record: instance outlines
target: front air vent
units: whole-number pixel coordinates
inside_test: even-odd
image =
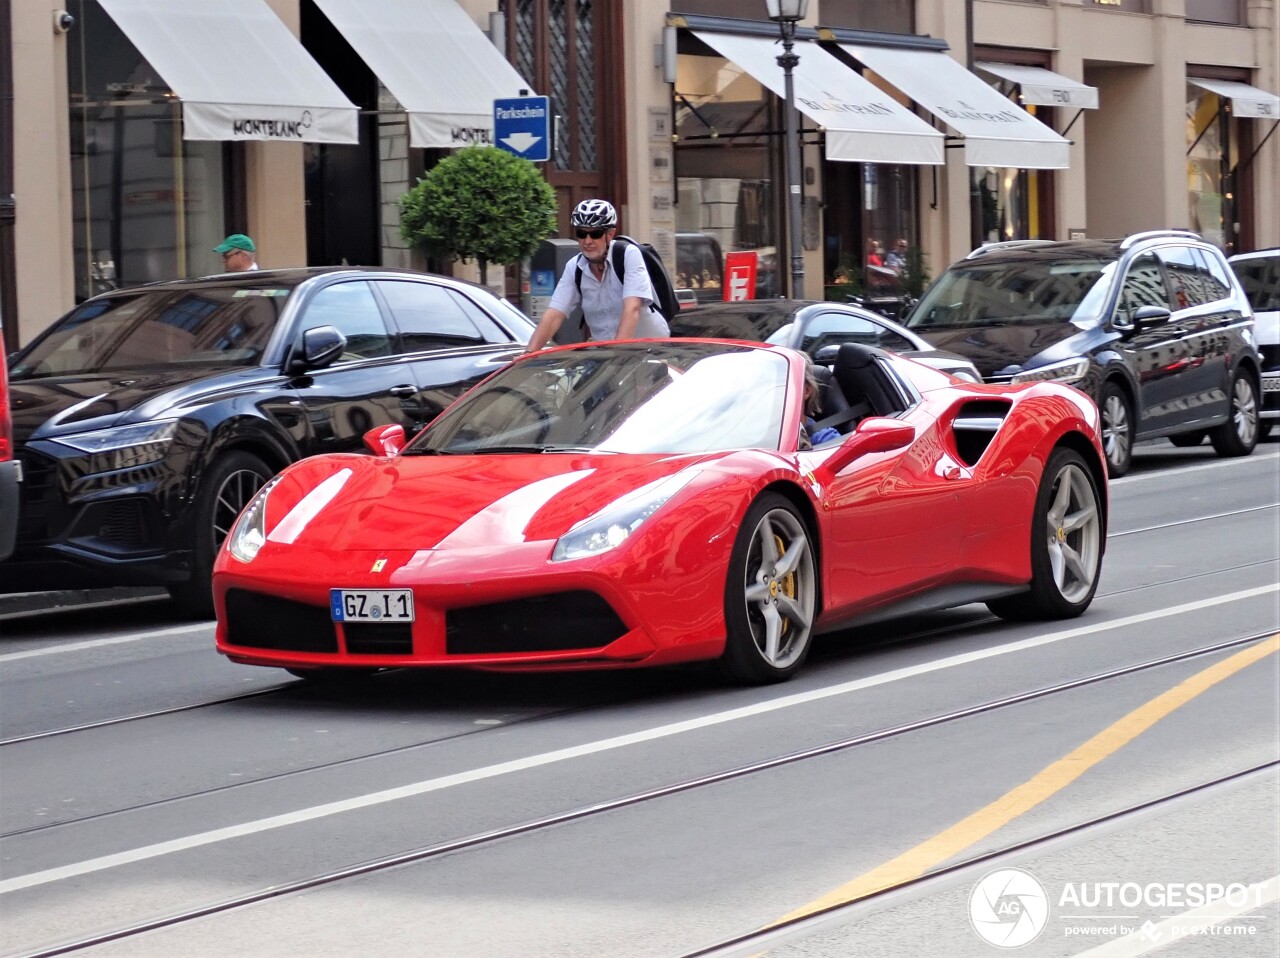
[[[317,606],[239,589],[230,589],[226,595],[226,637],[229,644],[243,647],[315,653],[338,653],[337,634],[327,606]]]
[[[560,651],[601,648],[626,634],[627,628],[606,601],[597,594],[587,591],[571,591],[506,602],[449,610],[446,615],[446,651],[452,655]]]

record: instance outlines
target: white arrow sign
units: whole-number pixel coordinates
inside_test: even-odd
[[[526,132],[518,132],[502,139],[502,142],[515,152],[520,153],[528,152],[532,147],[543,138]]]

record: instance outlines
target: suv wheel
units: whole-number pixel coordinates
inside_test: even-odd
[[[1210,431],[1210,439],[1215,450],[1220,456],[1229,457],[1249,455],[1255,447],[1258,439],[1258,409],[1257,396],[1253,380],[1246,370],[1237,370],[1231,392],[1231,407],[1230,416],[1226,422]]]
[[[1123,390],[1112,380],[1104,384],[1099,402],[1102,424],[1102,439],[1110,478],[1117,478],[1124,475],[1130,467],[1132,459],[1133,431],[1133,414],[1131,405]]]
[[[189,581],[169,586],[170,595],[186,614],[199,618],[211,618],[215,614],[211,586],[212,567],[218,550],[229,533],[238,515],[258,491],[275,474],[261,458],[248,452],[233,451],[215,460],[205,476],[195,500],[194,516],[195,530],[192,545],[192,571]]]

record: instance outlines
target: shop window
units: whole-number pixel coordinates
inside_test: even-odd
[[[1082,4],[1087,8],[1093,8],[1147,14],[1151,13],[1151,0],[1082,0]]]
[[[677,232],[686,246],[693,247],[696,233],[711,238],[703,245],[730,251],[755,251],[757,255],[757,298],[772,297],[781,290],[777,241],[778,215],[773,185],[782,176],[772,149],[777,139],[768,135],[782,126],[766,90],[754,78],[727,59],[702,52],[707,49],[692,37],[682,41],[698,52],[679,53],[674,94],[676,143],[675,160],[677,194],[676,207]]]
[[[227,232],[227,148],[221,143],[182,139],[181,105],[164,82],[96,1],[83,0],[67,7],[77,19],[77,27],[69,36],[68,66],[75,287],[77,301],[107,290],[177,277],[221,272],[220,258],[211,251]]]
[[[1187,88],[1186,129],[1186,158],[1189,223],[1207,241],[1229,252],[1234,252],[1238,245],[1236,203],[1230,172],[1236,168],[1238,147],[1232,134],[1233,126],[1227,106],[1218,95],[1189,84]]]

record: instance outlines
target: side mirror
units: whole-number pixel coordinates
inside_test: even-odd
[[[813,361],[818,365],[833,366],[839,349],[839,343],[831,344],[820,347],[813,355]]]
[[[915,439],[915,426],[901,420],[884,417],[869,417],[862,420],[854,432],[844,440],[818,469],[824,482],[833,478],[849,464],[867,454],[891,451],[909,446]]]
[[[388,424],[371,429],[362,436],[365,447],[376,456],[389,457],[398,454],[405,444],[406,440],[405,431],[401,424]]]
[[[1167,323],[1171,317],[1171,312],[1168,308],[1152,305],[1145,305],[1140,307],[1132,314],[1133,328],[1138,331],[1147,329]]]
[[[300,354],[295,356],[290,364],[290,372],[302,372],[308,370],[322,368],[331,364],[341,356],[347,345],[347,338],[335,327],[326,325],[305,330],[302,339],[302,346]]]

